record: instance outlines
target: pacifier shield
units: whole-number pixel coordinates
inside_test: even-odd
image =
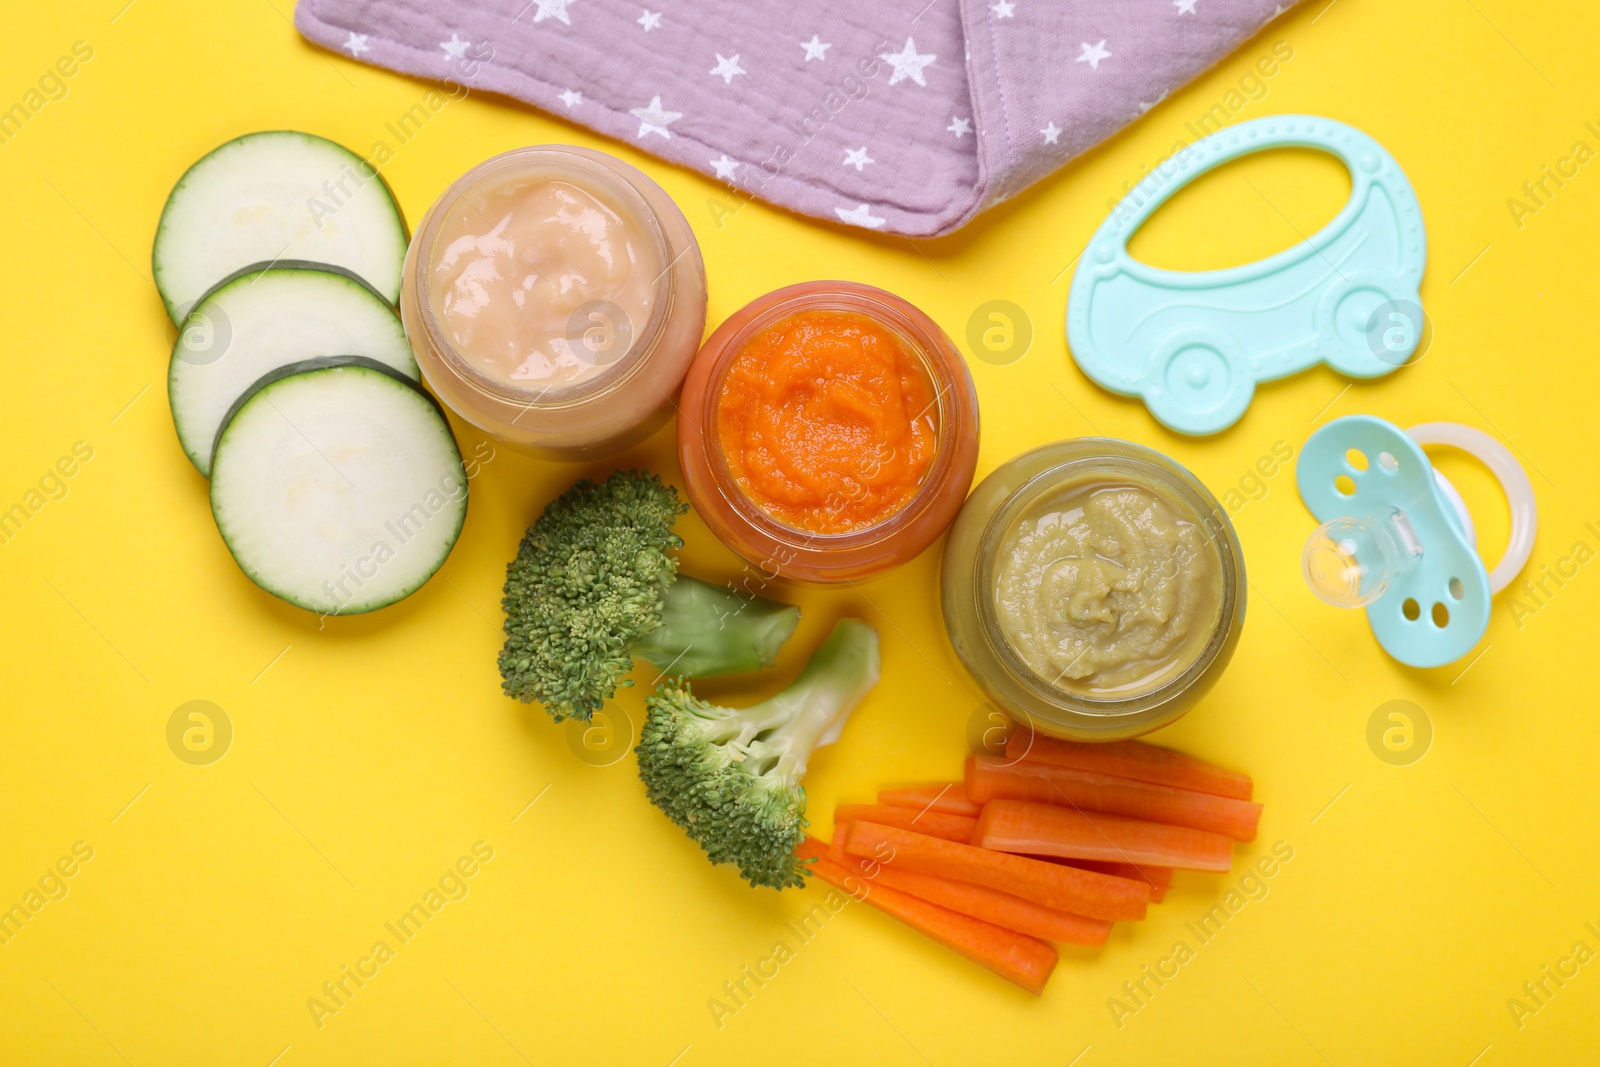
[[[1487,570],[1469,540],[1424,451],[1406,432],[1383,419],[1361,415],[1335,419],[1308,438],[1298,462],[1296,479],[1301,498],[1314,517],[1322,524],[1345,517],[1389,523],[1398,511],[1397,527],[1414,560],[1365,611],[1374,634],[1385,651],[1399,661],[1415,667],[1438,667],[1465,656],[1486,632],[1492,600]]]

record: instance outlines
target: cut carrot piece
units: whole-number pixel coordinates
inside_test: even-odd
[[[1037,762],[1031,759],[1011,761],[975,755],[967,760],[965,786],[968,797],[979,805],[998,798],[1048,803],[1223,834],[1239,841],[1254,841],[1263,805],[1259,803]]]
[[[973,803],[965,797],[962,783],[939,782],[885,789],[879,792],[877,799],[880,804],[946,812],[951,814],[975,817],[980,813],[981,805]]]
[[[1008,738],[1006,757],[1014,761],[1020,759],[1208,793],[1247,801],[1251,799],[1254,786],[1250,777],[1172,750],[1132,740],[1095,743],[1075,742],[1049,737],[1019,726]]]
[[[864,882],[860,874],[823,856],[816,861],[814,874],[857,899],[870,904],[1034,994],[1041,993],[1058,960],[1056,950],[1042,940],[965,915],[878,882]]]
[[[1060,859],[1051,857],[1056,861],[1079,868],[1144,882],[1149,886],[1151,903],[1158,903],[1163,901],[1170,888],[1174,872],[1173,868],[1117,862],[1111,862],[1077,859]]]
[[[930,810],[919,810],[889,805],[844,804],[835,808],[835,825],[859,820],[900,827],[943,839],[966,843],[970,842],[977,823],[977,818]]]
[[[1104,920],[1144,919],[1150,892],[1145,883],[936,838],[903,829],[866,822],[852,822],[841,838],[846,853],[892,864],[899,869],[966,882],[1009,893],[1056,910]]]
[[[1152,865],[1225,872],[1231,868],[1233,841],[1226,836],[1185,828],[1140,821],[1117,816],[1083,812],[1054,805],[1011,800],[995,800],[986,804],[973,841],[983,848],[1013,853]],[[847,851],[856,852],[846,841]]]
[[[1106,942],[1112,925],[1109,921],[1094,919],[1049,908],[1013,895],[978,885],[897,869],[892,865],[848,855],[843,864],[866,880],[908,893],[951,910],[1012,930],[1049,941],[1098,947]]]
[[[843,844],[844,839],[847,835],[850,823],[846,822],[839,823],[836,819],[834,834],[832,840],[827,846],[827,857],[837,863],[847,866],[849,859],[848,854],[844,851]],[[814,840],[809,837],[805,840]]]

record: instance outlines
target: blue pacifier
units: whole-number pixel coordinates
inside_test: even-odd
[[[1537,526],[1536,505],[1530,480],[1507,448],[1480,430],[1453,423],[1428,423],[1404,431],[1382,419],[1364,415],[1338,418],[1314,433],[1304,445],[1297,468],[1297,487],[1306,506],[1321,524],[1306,543],[1303,559],[1304,578],[1320,598],[1337,607],[1366,607],[1371,628],[1384,650],[1400,662],[1417,667],[1437,667],[1458,659],[1473,648],[1487,629],[1492,597],[1512,581],[1529,559]],[[1505,554],[1490,574],[1477,553],[1475,528],[1460,493],[1429,463],[1423,444],[1450,445],[1474,455],[1494,472],[1510,505],[1511,531]]]
[[[1237,422],[1250,405],[1257,383],[1286,376],[1322,362],[1350,378],[1375,378],[1403,366],[1419,345],[1425,324],[1418,289],[1425,261],[1425,240],[1417,198],[1395,159],[1373,139],[1355,128],[1326,118],[1289,115],[1251,120],[1198,141],[1156,166],[1115,209],[1091,240],[1073,278],[1066,321],[1069,349],[1084,374],[1109,391],[1142,398],[1153,416],[1172,430],[1196,436],[1218,432]],[[1215,271],[1183,272],[1155,268],[1131,258],[1126,243],[1151,214],[1181,188],[1225,162],[1256,152],[1283,147],[1304,147],[1329,151],[1348,167],[1352,184],[1350,201],[1318,234],[1257,263]]]

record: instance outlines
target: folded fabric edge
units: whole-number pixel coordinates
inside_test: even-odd
[[[735,201],[753,198],[816,220],[874,233],[913,237],[937,237],[956,231],[983,209],[987,170],[981,136],[978,152],[980,180],[965,200],[935,214],[884,203],[857,203],[857,199],[784,174],[780,166],[776,175],[755,164],[765,180],[759,188],[718,178],[711,167],[713,146],[681,133],[674,134],[660,147],[641,144],[627,134],[641,124],[637,116],[597,101],[590,101],[603,121],[583,127],[711,179]],[[449,57],[380,35],[368,34],[323,19],[315,10],[315,0],[301,0],[295,7],[294,25],[307,40],[339,56],[432,81],[452,78],[469,89],[500,94],[552,117],[572,121],[562,114],[531,101],[541,98],[557,99],[564,88],[488,60],[478,62],[475,76],[457,77]],[[720,205],[711,197],[706,204],[716,226],[744,205]],[[838,203],[856,204],[850,210],[826,202],[830,197]]]
[[[1006,95],[994,49],[994,14],[987,0],[960,0],[968,49],[969,91],[972,101],[979,147],[980,178],[977,203],[970,206],[965,216],[943,233],[951,232],[985,211],[1058,174],[1071,163],[1122,134],[1165,102],[1231,57],[1237,54],[1303,0],[1278,0],[1273,13],[1261,25],[1189,72],[1185,78],[1165,88],[1155,105],[1094,142],[1055,162],[1050,169],[1020,182],[1014,181],[1018,172]],[[994,184],[987,180],[989,174],[1012,177]]]

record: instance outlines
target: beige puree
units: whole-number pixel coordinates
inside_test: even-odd
[[[458,353],[488,377],[519,388],[565,386],[589,380],[620,359],[649,322],[662,269],[652,237],[638,222],[579,185],[559,178],[523,175],[450,202],[435,239],[435,261],[429,286],[435,318]]]
[[[1142,483],[1097,480],[1068,484],[1033,505],[1006,534],[996,561],[995,609],[1000,627],[1022,661],[1047,683],[1065,690],[1104,699],[1131,696],[1154,689],[1178,675],[1198,658],[1216,629],[1222,591],[1220,570],[1214,548],[1186,510]]]

